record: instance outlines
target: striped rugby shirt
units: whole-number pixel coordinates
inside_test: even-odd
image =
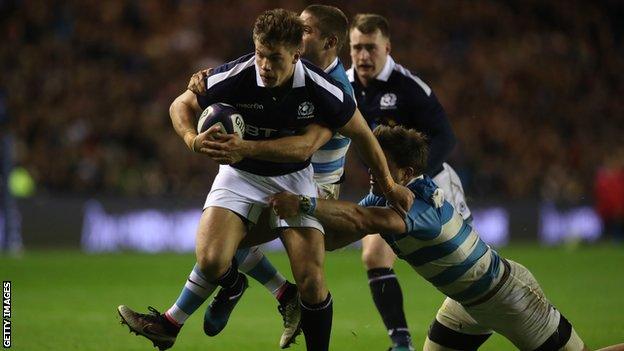
[[[319,184],[332,184],[340,182],[343,175],[346,156],[351,140],[335,132],[331,139],[314,153],[311,160],[314,170],[314,179]],[[324,71],[337,81],[341,86],[345,92],[354,98],[353,88],[350,83],[343,65],[337,57]]]
[[[404,219],[407,227],[407,232],[402,234],[380,234],[392,248],[398,257],[406,261],[423,277],[445,295],[461,303],[469,303],[477,300],[483,296],[499,282],[503,273],[500,256],[480,239],[477,233],[472,227],[444,198],[443,193],[428,176],[420,176],[406,186],[415,194],[415,201]],[[387,206],[386,199],[371,193],[360,202],[360,206]]]

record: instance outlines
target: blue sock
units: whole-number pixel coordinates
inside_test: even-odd
[[[181,326],[191,314],[195,312],[209,296],[213,293],[217,286],[207,281],[204,275],[196,264],[188,277],[184,287],[174,305],[171,306],[165,313],[165,315],[170,321],[175,323],[179,326]]]
[[[240,249],[236,253],[235,257],[239,265],[239,270],[250,276],[261,284],[277,298],[278,298],[286,286],[287,281],[277,270],[265,256],[258,246],[250,248]]]

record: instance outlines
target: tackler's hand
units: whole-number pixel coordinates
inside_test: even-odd
[[[193,74],[188,83],[187,89],[198,95],[205,95],[207,92],[206,78],[212,74],[214,68],[209,68],[207,69],[201,70]]]
[[[275,214],[282,218],[288,218],[296,216],[300,211],[299,196],[288,192],[282,192],[274,195],[269,198],[269,204],[272,208]]]
[[[409,189],[404,186],[395,183],[392,187],[385,192],[384,195],[388,201],[389,205],[397,210],[404,216],[411,207],[414,201],[414,194]]]

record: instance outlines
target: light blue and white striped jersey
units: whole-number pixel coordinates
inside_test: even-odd
[[[444,198],[443,191],[427,176],[420,176],[406,186],[415,194],[415,201],[405,217],[407,232],[402,234],[380,234],[400,258],[406,261],[421,275],[445,295],[461,303],[469,303],[483,296],[498,283],[503,273],[500,256],[480,239],[477,233],[472,227]],[[385,198],[370,194],[359,203],[363,206],[386,206]]]
[[[329,141],[313,154],[311,160],[314,171],[314,179],[319,184],[331,184],[339,182],[344,173],[344,169],[346,154],[350,145],[351,140],[336,132]],[[352,96],[355,100],[353,88],[350,83],[343,65],[337,57],[331,65],[324,70],[340,84],[346,93]]]

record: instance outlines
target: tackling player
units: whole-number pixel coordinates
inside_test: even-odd
[[[324,224],[339,228],[339,232],[354,241],[369,233],[379,233],[399,257],[408,262],[416,272],[432,284],[447,297],[438,312],[429,330],[423,349],[429,351],[476,350],[495,332],[504,336],[521,350],[549,351],[553,350],[574,351],[588,350],[570,323],[546,298],[538,283],[529,270],[520,264],[502,257],[482,241],[470,223],[445,199],[446,193],[425,174],[427,167],[427,141],[421,133],[398,126],[379,126],[374,133],[385,152],[393,178],[407,186],[417,197],[406,216],[389,207],[375,176],[371,176],[371,193],[357,205],[349,202],[322,199],[282,192],[269,200],[279,216],[289,217],[300,212],[317,217]],[[624,350],[624,343],[603,349],[611,351]]]
[[[350,53],[353,67],[346,72],[354,88],[359,108],[372,129],[379,125],[399,125],[418,130],[427,136],[430,152],[424,173],[430,176],[445,192],[448,199],[465,219],[470,218],[470,212],[465,203],[462,184],[454,170],[444,162],[452,150],[456,142],[454,134],[443,108],[430,87],[419,78],[393,60],[390,55],[391,47],[388,21],[384,17],[374,14],[357,14],[350,25]],[[362,259],[366,268],[373,299],[387,329],[394,347],[402,347],[411,348],[411,340],[403,308],[403,297],[399,283],[392,268],[396,257],[392,250],[379,235],[369,235],[362,240]]]
[[[253,33],[255,52],[216,68],[207,81],[208,95],[199,97],[188,91],[179,96],[171,106],[170,112],[174,128],[193,152],[207,153],[208,149],[203,144],[210,136],[209,132],[196,135],[194,122],[196,115],[213,102],[224,102],[236,106],[245,117],[246,126],[245,139],[269,146],[277,136],[302,134],[314,136],[306,160],[298,154],[280,163],[269,161],[275,157],[270,148],[254,148],[261,153],[233,160],[233,165],[222,165],[206,201],[197,233],[196,252],[199,276],[207,283],[221,287],[224,297],[230,300],[239,300],[247,286],[247,278],[238,271],[234,255],[249,226],[256,222],[270,192],[290,190],[314,196],[316,192],[309,156],[332,136],[324,125],[352,139],[367,164],[371,165],[389,199],[400,209],[409,208],[414,196],[405,187],[395,184],[390,175],[384,155],[353,101],[331,78],[314,66],[299,60],[303,26],[301,20],[288,10],[276,9],[264,13],[257,18]],[[325,285],[323,270],[324,250],[321,224],[314,218],[306,215],[289,218],[272,218],[272,227],[280,229],[301,298],[302,315],[301,322],[308,350],[328,350],[332,316],[332,299]],[[132,330],[150,339],[161,349],[172,347],[180,326],[166,316],[153,311],[153,315],[138,314],[120,305],[119,313]]]

